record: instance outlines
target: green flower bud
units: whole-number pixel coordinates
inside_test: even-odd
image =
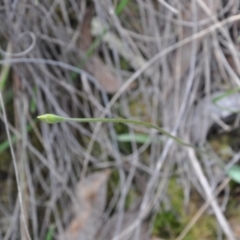
[[[61,122],[65,121],[63,117],[57,115],[51,114],[46,114],[36,117],[42,121],[52,124]]]

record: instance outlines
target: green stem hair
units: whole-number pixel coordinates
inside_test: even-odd
[[[51,124],[62,122],[103,122],[110,123],[108,122],[115,123],[132,124],[136,125],[140,125],[148,128],[152,128],[155,129],[162,134],[172,139],[178,143],[184,146],[195,148],[194,146],[181,140],[181,139],[172,135],[161,128],[159,127],[146,122],[143,122],[135,120],[118,118],[67,118],[60,116],[52,114],[46,114],[44,115],[38,116],[38,119]]]

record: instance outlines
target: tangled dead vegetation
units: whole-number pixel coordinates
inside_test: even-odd
[[[189,230],[185,231],[183,227],[177,231],[159,228],[160,234],[156,229],[156,222],[163,226],[155,217],[162,213],[174,212],[174,196],[168,192],[172,181],[179,187],[185,216],[189,212],[196,195],[198,196],[198,208],[205,202],[209,201],[208,213],[215,216],[214,223],[219,222],[218,233],[227,235],[227,239],[237,239],[236,224],[229,220],[225,213],[230,195],[228,182],[225,178],[225,169],[218,164],[222,161],[209,143],[209,132],[213,125],[218,125],[218,130],[227,133],[239,125],[240,96],[238,92],[240,84],[239,55],[239,1],[174,0],[98,1],[77,0],[61,1],[18,0],[14,1],[0,1],[0,62],[1,66],[0,85],[8,122],[1,111],[1,140],[5,145],[0,150],[0,239],[58,239],[139,239],[146,240],[157,237],[184,239]],[[67,117],[119,117],[136,119],[153,123],[204,150],[204,154],[198,154],[193,150],[177,145],[170,139],[157,136],[157,132],[137,126],[124,126],[120,124],[93,124],[63,123],[51,126],[35,121],[36,116],[49,112]],[[121,134],[133,135],[138,133],[145,134],[150,140],[140,143],[133,137],[127,144],[118,140]],[[239,161],[239,146],[229,153],[228,166]],[[14,151],[10,154],[4,123],[10,132]],[[221,197],[214,199],[215,190],[226,180]],[[217,226],[214,233],[201,237],[212,240],[217,233]],[[227,90],[237,90],[227,95]],[[18,184],[15,174],[19,173]],[[213,100],[220,96],[219,101]],[[191,219],[187,218],[186,225]]]

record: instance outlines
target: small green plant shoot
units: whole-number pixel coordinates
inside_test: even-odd
[[[102,122],[109,123],[107,122],[116,123],[131,124],[144,126],[145,127],[155,129],[162,134],[174,140],[178,143],[184,146],[189,147],[195,148],[194,146],[181,140],[180,138],[176,137],[159,127],[146,122],[139,121],[135,120],[118,118],[67,118],[60,116],[52,114],[46,114],[44,115],[38,116],[38,120],[39,119],[50,124],[53,124],[63,122]]]

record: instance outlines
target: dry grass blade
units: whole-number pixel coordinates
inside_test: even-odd
[[[2,96],[2,94],[0,91],[0,102],[2,109],[4,117],[5,126],[6,128],[7,136],[10,146],[11,154],[14,167],[15,174],[16,178],[18,193],[18,198],[20,206],[21,214],[23,225],[23,226],[27,239],[31,240],[31,239],[27,225],[27,222],[25,214],[25,210],[23,204],[23,198],[22,191],[20,183],[19,172],[15,155],[11,141],[11,137],[9,131],[7,118],[4,104]]]
[[[0,90],[3,91],[5,87],[9,74],[10,68],[10,64],[5,64],[5,66],[4,64],[0,74]],[[11,43],[8,43],[7,49],[7,53],[11,53],[12,49],[12,47]],[[7,55],[4,57],[7,59],[9,59],[9,56]]]
[[[110,70],[99,56],[95,54],[96,49],[93,49],[93,47],[98,48],[97,47],[93,41],[93,39],[91,35],[91,25],[93,17],[94,10],[94,6],[90,6],[87,10],[84,16],[84,20],[82,26],[81,32],[81,36],[82,36],[79,43],[80,49],[86,54],[85,58],[80,62],[82,62],[81,67],[84,67],[84,69],[95,77],[106,92],[112,94],[117,92],[121,86],[122,85],[115,75]],[[104,33],[105,29],[103,28],[99,29],[100,33],[97,37],[101,41],[106,33]]]
[[[202,186],[204,190],[208,201],[210,201],[211,206],[215,214],[217,219],[223,230],[225,234],[229,240],[234,240],[236,239],[232,230],[228,222],[222,212],[216,200],[217,199],[214,199],[213,193],[205,176],[204,175],[204,174],[197,158],[193,150],[188,150],[189,157],[194,170],[198,178],[198,179]],[[212,202],[211,200],[212,198]]]

